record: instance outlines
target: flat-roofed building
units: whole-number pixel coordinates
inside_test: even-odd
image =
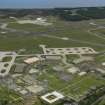
[[[81,72],[77,75],[82,76],[83,76],[87,74],[87,72]]]
[[[32,84],[34,85],[31,85],[25,88],[27,89],[27,90],[35,94],[37,94],[43,91],[45,89],[41,86],[36,84]]]
[[[67,71],[72,74],[74,74],[78,72],[79,70],[80,69],[76,67],[72,67],[67,70]]]
[[[37,57],[31,57],[33,58],[29,58],[23,61],[26,62],[24,63],[31,64],[36,63],[40,61],[41,60]]]
[[[15,68],[14,72],[16,73],[20,73],[24,72],[24,69],[26,65],[23,63],[21,64],[15,64],[14,68]]]
[[[105,62],[102,62],[102,66],[105,66]]]
[[[47,55],[45,58],[48,60],[61,60],[63,58],[59,55]]]
[[[41,99],[45,101],[46,103],[50,104],[54,104],[55,105],[57,103],[59,103],[57,102],[65,98],[64,97],[61,93],[60,93],[56,91],[53,92],[49,93],[48,93],[42,96],[41,95]]]
[[[43,52],[44,51],[46,55],[63,55],[76,54],[95,54],[99,53],[97,52],[93,49],[89,47],[75,47],[71,48],[43,48]]]

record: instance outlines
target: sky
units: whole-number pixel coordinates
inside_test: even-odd
[[[0,8],[46,8],[61,7],[81,7],[96,6],[105,6],[105,0],[0,0]]]

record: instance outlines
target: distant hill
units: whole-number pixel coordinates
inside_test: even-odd
[[[105,17],[105,7],[83,7],[79,8],[62,8],[46,9],[0,9],[0,17],[3,18],[7,18],[11,16],[18,17],[18,18],[21,17],[32,15],[30,16],[34,18],[36,16],[50,16],[50,15],[59,17],[61,19],[68,21],[80,21],[84,20],[97,19],[104,19]]]

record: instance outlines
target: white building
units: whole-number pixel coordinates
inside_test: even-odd
[[[67,70],[67,71],[72,74],[74,74],[78,72],[79,70],[80,69],[76,67],[72,67]]]
[[[102,65],[105,66],[105,62],[103,62]]]
[[[41,96],[41,99],[50,104],[52,104],[64,98],[65,97],[61,94],[55,91],[54,92],[45,94],[46,95]]]
[[[17,23],[20,24],[32,24],[41,25],[45,26],[52,25],[52,23],[48,23],[46,19],[40,18],[35,19],[37,20],[27,20],[29,19],[23,20],[18,20]]]
[[[77,75],[82,76],[83,76],[87,74],[86,72],[81,72]]]

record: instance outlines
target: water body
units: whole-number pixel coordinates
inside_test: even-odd
[[[0,0],[0,8],[46,8],[61,7],[82,7],[97,6],[105,6],[105,0]]]

